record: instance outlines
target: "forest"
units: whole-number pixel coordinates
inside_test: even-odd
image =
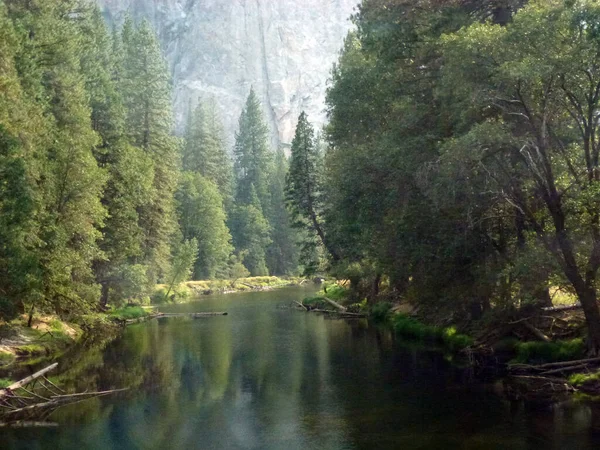
[[[80,0],[5,0],[0,3],[0,309],[4,320],[36,310],[71,316],[149,297],[157,283],[175,285],[182,281],[273,275],[331,276],[349,286],[348,298],[371,306],[409,303],[430,321],[472,331],[479,324],[504,324],[523,313],[534,316],[564,296],[579,302],[583,312],[588,355],[600,354],[600,316],[596,289],[600,257],[600,144],[597,133],[600,108],[600,5],[594,0],[364,0],[352,18],[353,24],[331,74],[327,97],[328,125],[317,131],[302,112],[291,148],[272,149],[260,99],[250,88],[231,150],[218,114],[218,97],[190,101],[183,130],[175,131],[169,71],[153,29],[146,21],[136,23],[130,18],[111,30],[97,7]]]
[[[70,319],[105,307],[148,298],[157,283],[175,285],[187,279],[200,280],[248,276],[296,274],[299,270],[296,232],[290,226],[283,199],[287,162],[282,152],[273,151],[259,101],[251,89],[240,119],[232,156],[217,112],[216,99],[209,98],[190,105],[183,132],[176,133],[172,107],[172,89],[168,68],[153,29],[146,20],[136,24],[130,17],[113,30],[105,21],[98,7],[81,0],[1,1],[0,7],[0,316],[7,320],[24,313],[51,312]]]

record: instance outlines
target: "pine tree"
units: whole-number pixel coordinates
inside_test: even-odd
[[[285,191],[286,177],[288,169],[288,163],[284,152],[280,149],[275,156],[274,170],[271,177],[270,190],[271,205],[269,209],[270,212],[269,221],[271,228],[271,237],[273,241],[267,250],[267,263],[270,273],[277,275],[292,274],[296,272],[298,267],[298,250],[296,244],[298,237],[298,232],[291,227],[291,223],[290,216],[285,205]]]
[[[231,243],[231,236],[227,227],[222,198],[216,185],[198,173],[190,172],[184,172],[181,178],[177,196],[181,230],[184,240],[196,239],[198,246],[198,251],[193,273],[193,278],[197,280],[226,276],[229,258],[233,250]]]
[[[182,163],[183,170],[198,173],[218,186],[219,190],[225,201],[229,203],[232,192],[232,164],[226,150],[223,127],[219,119],[214,101],[206,105],[200,101],[195,109],[189,114]]]
[[[260,103],[253,89],[249,95],[239,120],[239,129],[236,135],[234,154],[234,169],[237,183],[236,199],[237,203],[250,204],[251,200],[250,196],[251,186],[254,186],[263,214],[267,214],[270,202],[269,195],[269,174],[272,163],[272,155],[268,147],[269,137],[269,132],[262,113]]]
[[[37,131],[36,144],[38,149],[37,160],[36,189],[39,193],[36,215],[38,245],[35,250],[39,263],[39,289],[27,298],[31,306],[50,307],[61,313],[85,310],[97,300],[98,292],[91,269],[91,261],[101,255],[96,240],[101,236],[97,229],[106,214],[100,200],[105,178],[105,172],[98,168],[92,150],[98,142],[98,137],[91,127],[90,112],[84,81],[80,71],[80,54],[82,38],[74,11],[85,11],[85,6],[74,0],[59,2],[42,0],[33,5],[22,3],[10,3],[8,12],[20,34],[21,48],[14,58],[24,92],[48,119]]]
[[[122,35],[125,61],[121,83],[126,113],[125,130],[130,144],[143,150],[153,162],[154,174],[151,193],[147,204],[139,209],[139,224],[143,232],[142,255],[141,261],[150,268],[148,274],[149,283],[154,283],[169,271],[170,250],[171,242],[176,229],[175,219],[174,194],[177,184],[179,142],[172,134],[172,119],[171,90],[167,66],[160,49],[157,39],[148,22],[144,21],[135,30],[129,18],[123,26]]]
[[[329,243],[325,234],[320,216],[323,208],[321,196],[321,155],[315,142],[313,126],[309,123],[306,113],[302,112],[299,117],[294,139],[292,143],[289,173],[286,182],[286,198],[295,226],[304,229],[310,233],[305,241],[304,255],[311,255],[309,248],[317,242],[311,238],[312,233],[317,235],[320,242],[328,251],[334,260],[338,260],[339,256],[333,246]],[[314,261],[305,263],[307,267],[314,267]]]
[[[102,139],[95,148],[95,155],[99,165],[107,169],[109,177],[102,200],[109,214],[102,229],[103,236],[100,245],[105,257],[94,262],[94,269],[98,283],[102,286],[101,307],[105,306],[108,301],[118,302],[132,296],[139,296],[145,293],[148,282],[144,275],[146,267],[135,262],[142,256],[142,234],[138,226],[139,216],[137,211],[148,204],[148,198],[152,191],[153,163],[150,157],[141,150],[128,144],[125,135],[125,111],[122,97],[118,89],[118,80],[123,71],[123,58],[120,37],[116,33],[111,37],[99,10],[96,6],[87,20],[81,21],[82,33],[85,38],[81,64],[90,101],[92,126]]]

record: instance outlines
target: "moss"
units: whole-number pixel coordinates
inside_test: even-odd
[[[580,359],[585,356],[585,345],[583,339],[577,337],[577,339],[552,342],[521,342],[516,345],[517,354],[513,362],[519,363],[530,363],[537,364],[564,361]]]

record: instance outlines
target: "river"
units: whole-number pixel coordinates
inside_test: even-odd
[[[160,308],[166,312],[229,311],[229,316],[204,318],[165,318],[128,326],[123,335],[107,345],[61,361],[64,381],[73,390],[99,390],[131,387],[127,392],[62,407],[47,418],[55,427],[0,430],[0,448],[21,449],[332,449],[600,449],[600,408],[591,403],[577,402],[539,407],[506,401],[496,384],[473,383],[462,369],[454,368],[442,354],[395,343],[388,333],[362,320],[335,320],[287,308],[293,300],[300,300],[313,289],[296,287],[264,292],[207,296],[190,303]]]

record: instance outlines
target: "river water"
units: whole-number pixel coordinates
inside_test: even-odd
[[[57,426],[45,428],[0,429],[0,448],[41,449],[341,449],[600,449],[600,408],[591,403],[577,402],[541,407],[506,401],[496,385],[477,384],[468,380],[465,371],[453,367],[442,354],[394,343],[390,334],[361,320],[335,320],[286,308],[294,300],[300,300],[314,289],[297,287],[265,292],[208,296],[191,303],[161,308],[166,312],[229,311],[229,316],[198,319],[166,318],[129,326],[123,335],[107,345],[60,360],[63,380],[72,390],[100,390],[130,387],[130,391],[63,407],[47,418]]]

